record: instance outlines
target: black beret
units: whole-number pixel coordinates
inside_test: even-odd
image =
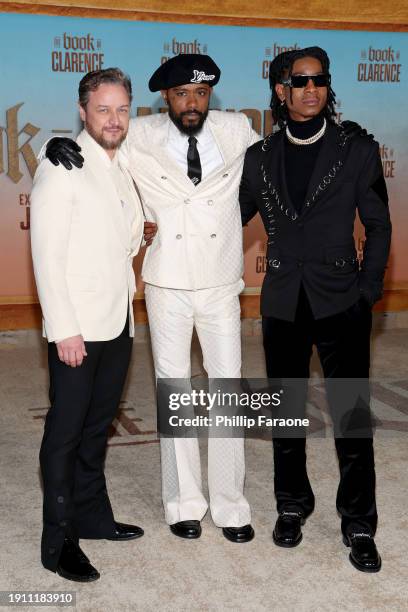
[[[213,86],[217,84],[220,78],[220,70],[212,59],[208,55],[196,54],[180,54],[163,63],[154,73],[150,79],[149,84],[149,89],[153,92],[191,83],[195,84],[204,83]]]

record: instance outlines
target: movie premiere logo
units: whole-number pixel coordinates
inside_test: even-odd
[[[103,68],[104,60],[104,54],[102,51],[102,41],[88,33],[81,36],[65,33],[54,37],[54,49],[51,53],[51,67],[53,72],[86,73]]]
[[[262,245],[255,258],[255,270],[256,274],[260,274],[263,275],[266,273],[267,269],[267,260],[266,255],[267,245],[266,243],[262,244]]]
[[[206,55],[208,52],[208,47],[207,43],[203,43],[196,39],[192,41],[182,41],[178,40],[174,37],[170,42],[166,41],[163,45],[163,54],[161,58],[161,64],[165,63],[169,59],[180,54],[202,54]]]
[[[386,144],[381,144],[379,148],[383,169],[384,177],[387,179],[391,179],[395,178],[396,174],[396,158],[394,150],[392,147],[386,146]]]
[[[301,48],[297,42],[296,42],[287,46],[282,46],[275,43],[269,47],[265,47],[264,58],[262,61],[261,67],[261,71],[262,79],[269,79],[269,72],[270,62],[278,55],[283,52],[300,49]]]
[[[5,172],[7,177],[16,185],[24,176],[21,166],[21,160],[24,161],[32,179],[38,166],[38,161],[30,143],[35,136],[40,132],[40,127],[36,126],[29,121],[25,122],[22,126],[21,118],[19,121],[19,112],[24,105],[24,101],[14,106],[7,109],[5,115],[5,124],[0,126],[0,175]]]
[[[394,49],[390,46],[386,48],[375,48],[369,45],[368,49],[362,49],[360,56],[362,61],[357,65],[357,80],[360,82],[400,82],[401,74],[400,51]]]

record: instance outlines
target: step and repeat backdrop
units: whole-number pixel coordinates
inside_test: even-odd
[[[245,112],[258,132],[264,136],[272,130],[269,100],[268,70],[270,61],[283,49],[319,45],[327,51],[332,63],[332,83],[337,96],[338,120],[349,119],[357,121],[378,139],[390,200],[390,207],[394,230],[391,254],[386,281],[395,286],[408,280],[408,241],[406,237],[408,226],[408,157],[407,84],[408,39],[405,33],[358,32],[176,24],[28,15],[1,14],[0,19],[0,297],[1,303],[36,300],[30,253],[30,192],[37,163],[37,155],[44,141],[55,135],[76,136],[81,128],[77,110],[77,86],[83,75],[90,70],[118,66],[131,76],[134,90],[133,116],[163,111],[160,96],[149,92],[147,84],[152,72],[163,62],[180,52],[210,54],[222,70],[221,80],[214,90],[211,107],[232,112]],[[256,218],[244,231],[246,291],[260,288],[265,268],[265,236],[260,220]],[[361,254],[364,241],[364,231],[356,224],[356,245]],[[140,271],[142,255],[135,263],[136,270]],[[138,274],[138,292],[143,290]]]

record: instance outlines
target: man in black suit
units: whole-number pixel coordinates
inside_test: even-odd
[[[366,136],[349,136],[335,122],[334,93],[330,86],[329,59],[325,51],[317,47],[280,53],[270,66],[271,106],[274,119],[281,129],[249,148],[246,155],[240,193],[243,225],[259,211],[268,235],[267,270],[262,289],[261,302],[264,346],[268,378],[294,378],[307,381],[312,347],[316,345],[327,383],[340,379],[359,379],[363,388],[358,405],[341,406],[342,415],[338,414],[338,398],[328,397],[335,426],[335,441],[340,469],[340,481],[337,497],[344,543],[351,547],[350,560],[357,569],[368,572],[380,571],[381,561],[374,540],[377,521],[373,446],[368,397],[368,382],[370,357],[371,307],[382,295],[383,278],[389,251],[391,231],[387,194],[377,142]],[[275,491],[279,516],[273,532],[274,541],[278,546],[293,547],[300,543],[302,537],[301,526],[314,509],[314,497],[307,474],[305,436],[297,438],[274,437]],[[363,261],[360,267],[356,254],[353,232],[356,209],[365,228],[366,238]],[[337,425],[351,419],[363,426],[364,433],[346,432]],[[303,412],[306,399],[306,384],[301,401]]]

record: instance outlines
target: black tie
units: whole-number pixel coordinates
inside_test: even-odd
[[[187,159],[188,169],[187,173],[194,185],[198,185],[201,180],[202,173],[200,159],[199,154],[197,148],[197,140],[193,135],[188,138],[189,145],[187,155]]]

